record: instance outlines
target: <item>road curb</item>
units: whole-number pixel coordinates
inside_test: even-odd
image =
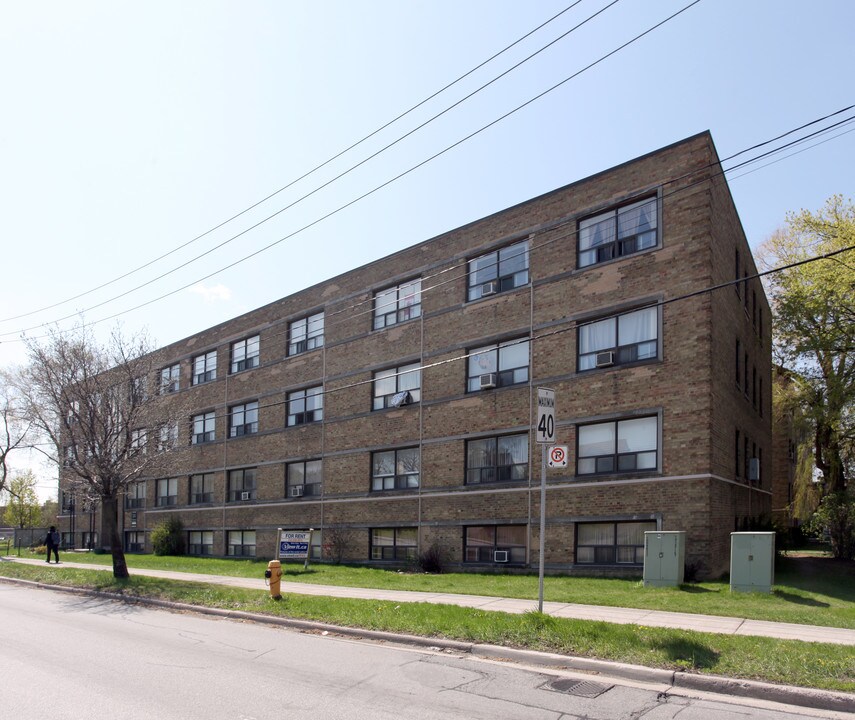
[[[716,676],[673,671],[602,660],[485,644],[480,644],[334,625],[318,622],[195,605],[89,589],[56,585],[0,576],[0,583],[15,584],[173,610],[281,626],[307,632],[320,633],[459,652],[489,659],[507,660],[532,665],[585,672],[682,689],[768,701],[821,710],[851,713],[855,710],[855,695],[851,694]]]

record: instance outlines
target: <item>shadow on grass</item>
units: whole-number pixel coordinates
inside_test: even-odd
[[[811,607],[824,608],[830,607],[830,604],[825,602],[819,601],[812,598],[808,598],[798,595],[777,589],[772,592],[776,597],[788,602]]]
[[[695,585],[683,584],[679,586],[680,591],[690,594],[695,594],[716,593],[719,591]]]
[[[661,650],[670,661],[683,667],[702,670],[714,668],[718,663],[720,654],[704,644],[687,639],[675,638],[676,639],[658,640],[651,642],[652,647]]]
[[[855,602],[855,561],[847,561],[826,557],[778,557],[776,561],[775,584],[782,585],[812,593],[817,593],[848,602]]]

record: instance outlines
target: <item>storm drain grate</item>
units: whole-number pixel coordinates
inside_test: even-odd
[[[580,697],[590,698],[592,699],[597,697],[613,687],[613,685],[609,685],[586,680],[582,681],[570,679],[557,679],[548,683],[549,687],[554,690]]]

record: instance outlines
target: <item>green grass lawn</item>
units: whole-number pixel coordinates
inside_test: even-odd
[[[47,583],[90,588],[132,596],[163,599],[184,603],[319,621],[331,624],[523,648],[618,661],[652,667],[667,668],[855,693],[855,654],[850,647],[825,644],[691,632],[687,631],[554,618],[536,613],[514,615],[451,606],[288,595],[286,583],[282,601],[272,601],[265,590],[242,590],[207,584],[135,576],[126,581],[115,581],[110,573],[51,565],[28,565],[0,561],[1,575]],[[257,562],[256,569],[265,567]]]
[[[643,588],[639,580],[560,576],[546,576],[544,598],[551,601],[693,613],[855,629],[855,564],[816,557],[783,557],[779,559],[773,594],[731,594],[727,581],[687,584],[677,588]],[[305,572],[301,563],[285,565],[284,589],[289,581],[357,587],[483,595],[536,600],[538,593],[537,575],[465,573],[432,575],[374,568],[337,565],[313,565]],[[129,568],[162,569],[262,579],[267,560],[241,560],[143,555],[127,555]],[[111,556],[85,553],[64,553],[63,560],[111,566]]]

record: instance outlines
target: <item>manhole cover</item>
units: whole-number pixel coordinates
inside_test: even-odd
[[[576,696],[588,698],[595,698],[613,687],[613,685],[609,685],[586,680],[582,681],[570,679],[557,679],[547,683],[551,689]]]

